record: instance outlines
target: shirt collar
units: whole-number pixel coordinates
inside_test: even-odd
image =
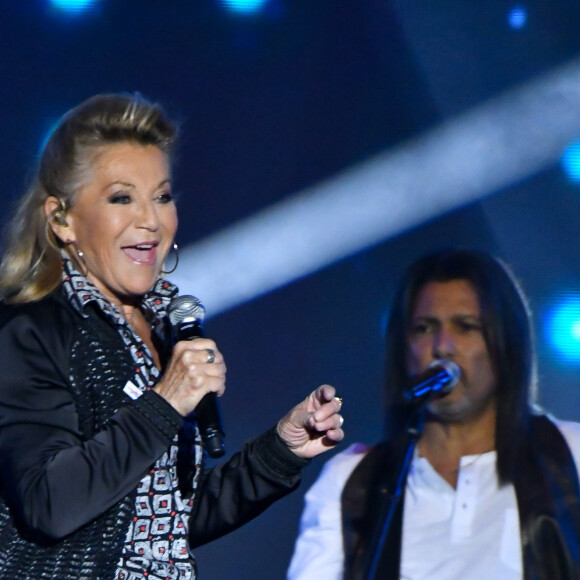
[[[89,317],[85,309],[88,304],[94,304],[117,323],[125,322],[122,315],[114,305],[103,295],[101,291],[80,272],[75,267],[69,257],[63,257],[63,286],[66,294],[74,308],[84,317]],[[154,286],[142,297],[142,309],[153,319],[160,319],[166,317],[167,309],[172,299],[178,293],[178,288],[170,282],[159,277]]]

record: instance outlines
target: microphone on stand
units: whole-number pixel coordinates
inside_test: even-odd
[[[175,341],[188,340],[204,337],[203,322],[205,315],[205,309],[198,299],[189,295],[182,295],[173,299],[168,309],[168,313]],[[195,409],[198,425],[204,444],[204,448],[211,457],[216,458],[222,457],[225,453],[224,432],[216,393],[210,392],[205,395]]]
[[[439,359],[432,362],[425,372],[413,378],[410,385],[404,390],[403,395],[406,402],[412,405],[418,405],[422,404],[451,392],[460,379],[461,371],[458,365],[452,361],[444,359]]]

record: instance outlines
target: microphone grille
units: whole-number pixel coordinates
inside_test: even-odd
[[[437,359],[428,366],[431,368],[441,368],[446,371],[450,378],[448,385],[447,385],[449,389],[454,387],[460,379],[461,373],[460,367],[454,362],[450,360],[444,359]]]
[[[205,308],[196,297],[189,295],[182,295],[173,299],[168,308],[168,314],[170,322],[174,326],[188,320],[196,320],[203,322],[205,314]]]

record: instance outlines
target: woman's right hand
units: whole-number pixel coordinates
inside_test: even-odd
[[[201,338],[189,341],[180,341],[175,344],[171,359],[161,379],[154,388],[156,392],[171,404],[181,415],[185,416],[192,412],[207,393],[214,392],[220,397],[225,391],[225,384],[226,368],[223,357],[216,345],[211,339]],[[211,363],[211,351],[215,357]]]

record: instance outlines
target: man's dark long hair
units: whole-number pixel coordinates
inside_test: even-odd
[[[497,469],[501,484],[513,481],[514,460],[520,443],[525,436],[530,416],[530,406],[535,393],[536,368],[532,329],[527,301],[515,279],[505,264],[483,251],[464,249],[446,249],[421,258],[407,270],[394,297],[386,333],[386,398],[387,410],[386,423],[387,437],[393,437],[403,429],[411,412],[401,401],[401,393],[410,380],[406,366],[410,324],[416,298],[420,290],[429,282],[448,282],[454,280],[466,280],[472,284],[478,295],[482,316],[483,333],[497,381],[497,421],[496,425]]]

